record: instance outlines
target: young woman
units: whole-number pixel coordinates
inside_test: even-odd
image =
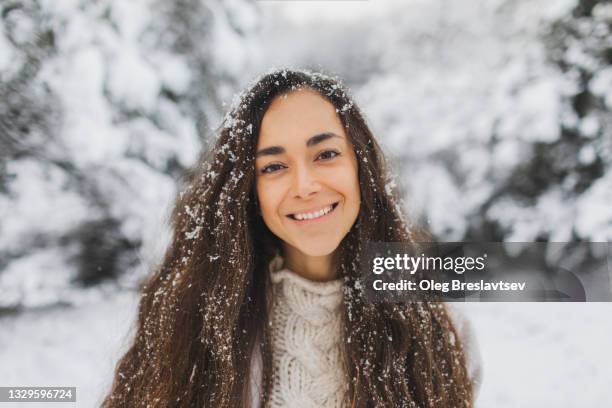
[[[321,74],[303,71],[277,70],[260,78],[237,99],[224,122],[215,146],[203,155],[190,175],[187,189],[178,197],[173,214],[173,238],[161,265],[144,286],[134,342],[118,364],[112,390],[102,404],[107,407],[472,407],[480,370],[467,325],[457,318],[452,319],[445,304],[436,302],[376,303],[365,301],[358,266],[367,241],[418,242],[417,236],[404,221],[380,149],[353,100],[337,80]]]

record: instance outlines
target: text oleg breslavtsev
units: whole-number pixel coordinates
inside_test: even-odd
[[[487,282],[483,280],[479,282],[467,282],[457,279],[449,282],[437,282],[433,280],[422,280],[418,282],[406,280],[402,280],[398,282],[385,282],[382,280],[375,280],[373,283],[374,290],[381,291],[435,291],[439,292],[460,291],[524,291],[527,282],[507,282],[502,280],[495,282]]]

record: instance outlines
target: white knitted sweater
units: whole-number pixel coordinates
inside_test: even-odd
[[[342,399],[348,388],[343,376],[341,334],[341,320],[342,290],[343,284],[341,279],[327,282],[313,282],[287,269],[281,269],[282,259],[278,257],[270,264],[272,306],[269,324],[271,325],[273,354],[272,359],[275,369],[272,391],[268,408],[286,407],[301,408],[342,407]],[[468,322],[453,308],[449,308],[451,316],[466,350],[467,364],[475,390],[475,395],[478,390],[481,378],[481,369],[480,358],[474,336]],[[252,406],[257,408],[262,385],[261,380],[262,361],[260,353],[256,353],[253,358],[251,392]]]

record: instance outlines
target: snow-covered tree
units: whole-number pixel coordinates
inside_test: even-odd
[[[379,72],[358,90],[379,136],[400,162],[401,180],[408,188],[407,202],[417,217],[424,219],[439,238],[445,240],[566,241],[582,240],[600,241],[609,239],[612,233],[610,151],[610,105],[610,63],[609,2],[559,2],[555,7],[527,1],[474,2],[475,8],[445,1],[394,11],[398,24],[389,24],[377,41],[386,45]]]
[[[229,2],[217,0],[139,1],[17,0],[0,3],[0,231],[0,308],[26,307],[75,300],[79,292],[70,288],[93,285],[116,277],[124,285],[133,285],[143,269],[143,252],[161,252],[160,236],[168,235],[161,225],[183,170],[194,162],[202,142],[222,116],[222,102],[235,87],[237,75],[246,69],[255,50],[246,37],[257,28],[258,13],[251,2],[237,0]]]
[[[547,150],[543,155],[553,173],[550,179],[559,181],[564,187],[566,205],[574,207],[573,238],[588,241],[610,241],[612,237],[612,164],[612,3],[608,1],[580,0],[570,14],[554,22],[544,38],[547,42],[550,60],[561,70],[566,81],[562,97],[563,115],[561,123],[562,136],[556,144],[542,147]]]

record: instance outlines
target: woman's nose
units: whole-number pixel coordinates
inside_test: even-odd
[[[316,175],[308,166],[298,166],[295,171],[294,184],[293,186],[295,195],[297,197],[306,198],[313,194],[321,190],[321,185]]]

